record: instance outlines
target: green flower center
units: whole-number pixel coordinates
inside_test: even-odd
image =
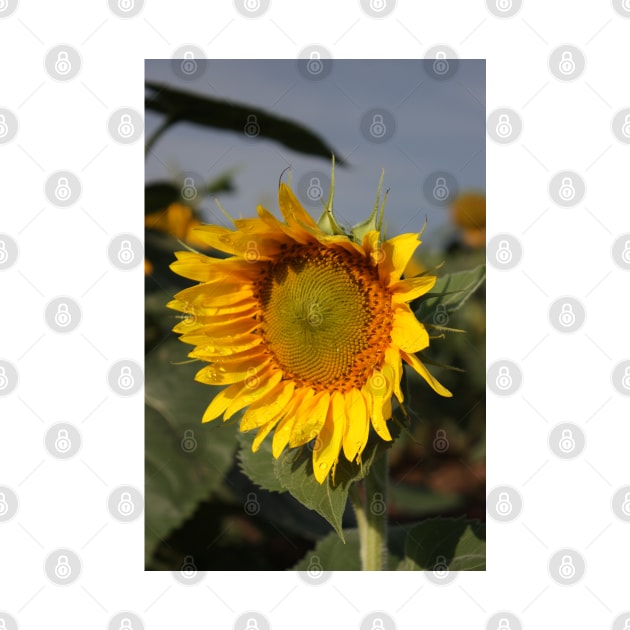
[[[262,311],[261,331],[267,347],[285,374],[285,378],[294,379],[300,385],[313,387],[316,391],[337,389],[343,391],[362,386],[373,370],[382,364],[384,353],[390,339],[392,315],[390,294],[379,282],[376,268],[365,258],[338,248],[295,245],[277,262],[267,264],[257,285],[257,295]]]

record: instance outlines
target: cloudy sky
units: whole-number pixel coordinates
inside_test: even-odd
[[[335,60],[326,66],[327,76],[313,81],[296,60],[220,60],[198,61],[204,68],[192,80],[174,71],[173,60],[150,60],[146,62],[146,79],[247,106],[252,106],[299,122],[318,134],[349,165],[336,169],[335,209],[343,223],[354,224],[366,218],[373,204],[381,169],[385,168],[385,188],[390,188],[386,216],[390,233],[419,230],[428,216],[428,235],[432,233],[437,241],[446,236],[448,209],[432,197],[436,174],[444,174],[449,189],[485,191],[485,60],[459,60],[446,77],[435,76],[425,60]],[[245,134],[181,124],[170,129],[154,146],[154,154],[147,158],[146,177],[148,182],[190,172],[208,181],[234,167],[237,192],[221,195],[221,203],[234,216],[253,216],[259,202],[275,213],[278,176],[289,164],[292,169],[292,184],[310,212],[319,217],[321,203],[307,198],[308,187],[319,182],[326,194],[330,160],[302,155],[270,140],[248,138]],[[162,116],[146,112],[146,138],[162,122]],[[203,202],[205,220],[212,222],[218,218],[212,200]],[[374,111],[384,111],[385,134]],[[369,129],[376,122],[377,137],[370,136]]]

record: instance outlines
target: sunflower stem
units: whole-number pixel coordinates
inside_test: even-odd
[[[359,533],[362,570],[367,571],[384,570],[387,564],[387,496],[388,463],[387,452],[374,462],[365,480],[365,501],[361,501],[356,485],[351,487],[350,496],[355,511]]]

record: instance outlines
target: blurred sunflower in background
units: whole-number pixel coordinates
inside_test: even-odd
[[[486,198],[483,193],[472,191],[468,191],[462,193],[455,198],[451,206],[452,223],[459,229],[463,243],[468,246],[474,248],[485,247],[486,235]]]
[[[279,203],[284,223],[259,205],[258,218],[233,220],[235,230],[213,225],[192,228],[196,241],[232,256],[222,260],[192,251],[177,252],[172,271],[199,284],[179,292],[168,306],[187,315],[174,329],[182,341],[195,347],[188,356],[207,363],[196,375],[196,380],[207,384],[228,386],[214,397],[202,418],[205,423],[223,415],[225,421],[247,406],[240,424],[240,431],[258,430],[252,447],[255,452],[273,430],[272,452],[276,460],[287,447],[295,448],[314,440],[313,472],[320,485],[333,472],[342,452],[347,460],[360,462],[372,429],[381,440],[392,441],[387,423],[392,417],[392,396],[402,403],[401,380],[405,361],[440,395],[452,394],[433,377],[415,353],[427,348],[431,340],[423,324],[418,321],[407,303],[432,290],[437,278],[426,274],[400,279],[420,242],[419,233],[402,234],[384,241],[381,234],[383,203],[377,228],[376,218],[381,188],[371,217],[348,233],[337,226],[332,213],[332,190],[323,215],[317,224],[300,204],[288,185],[280,184]]]

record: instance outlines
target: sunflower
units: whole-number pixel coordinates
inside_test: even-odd
[[[343,454],[349,462],[360,461],[372,429],[384,442],[392,439],[387,423],[392,417],[392,396],[403,402],[401,383],[404,360],[441,396],[451,396],[415,354],[429,346],[429,336],[423,324],[418,321],[407,303],[431,290],[437,279],[429,275],[400,278],[420,242],[419,234],[408,232],[383,241],[375,219],[381,193],[370,218],[348,234],[336,224],[332,210],[333,185],[323,216],[317,224],[285,183],[279,185],[279,207],[285,221],[280,221],[260,205],[257,210],[258,218],[233,220],[235,230],[210,224],[195,229],[196,236],[206,244],[232,256],[221,260],[192,251],[176,252],[177,261],[170,266],[174,272],[199,283],[178,293],[168,306],[187,315],[174,329],[183,342],[195,346],[188,356],[209,363],[195,375],[199,382],[224,387],[211,402],[203,416],[204,423],[222,416],[225,421],[247,407],[240,422],[240,431],[258,430],[252,445],[254,453],[273,430],[272,452],[276,460],[286,448],[299,447],[315,440],[312,457],[314,477],[322,484]]]

